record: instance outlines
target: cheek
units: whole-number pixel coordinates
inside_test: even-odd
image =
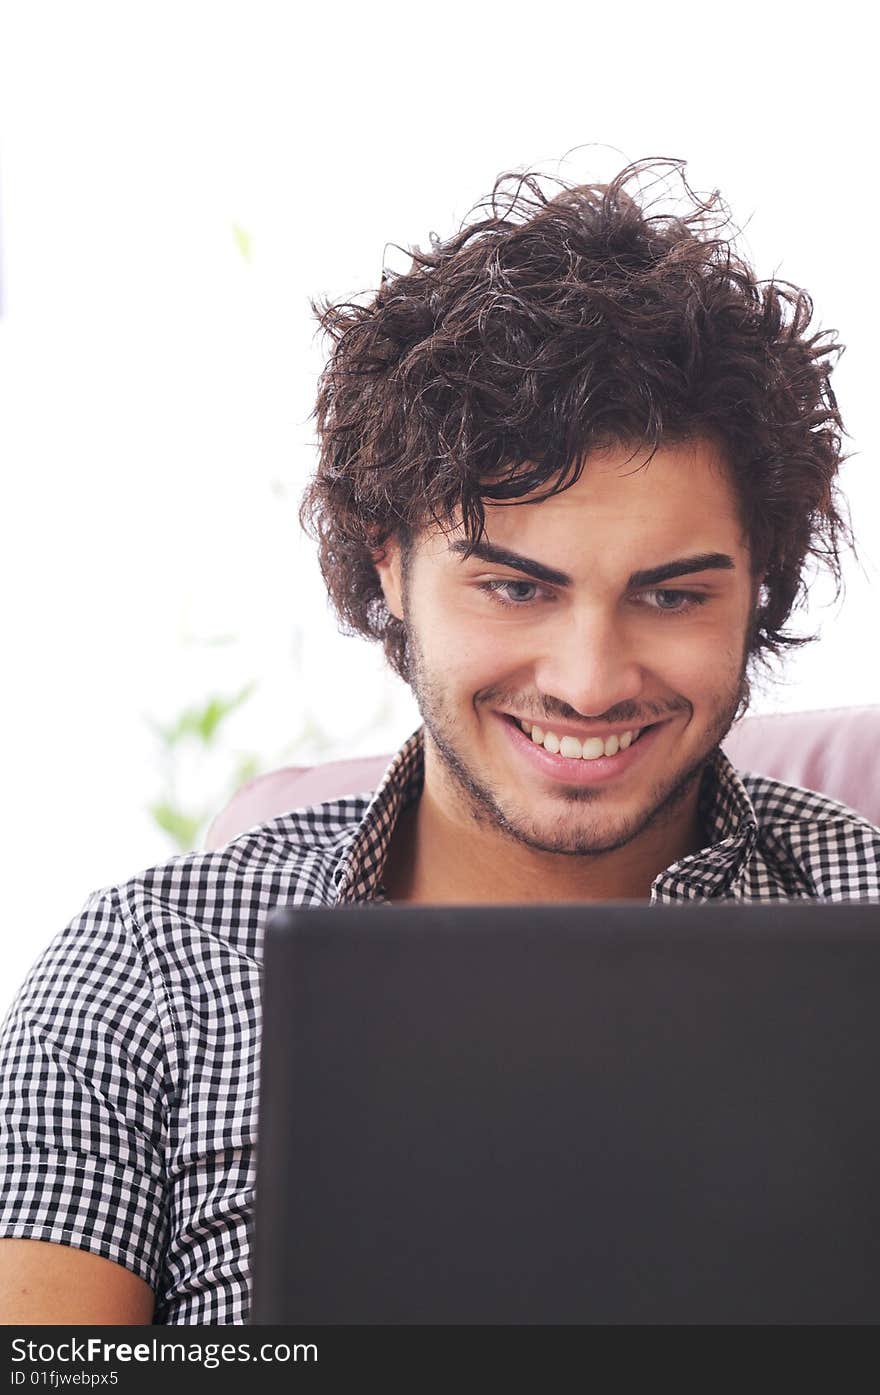
[[[740,654],[730,643],[730,630],[711,626],[700,627],[685,625],[676,630],[671,622],[665,633],[658,636],[651,643],[650,652],[644,655],[644,667],[663,680],[666,685],[688,696],[726,691],[730,683],[739,674]]]
[[[518,667],[531,645],[519,625],[499,623],[499,617],[487,609],[486,603],[467,591],[450,596],[439,589],[427,588],[420,599],[419,611],[414,615],[426,654],[430,655],[433,667],[448,682],[461,686],[470,681],[474,689],[497,678],[499,673]]]
[[[466,685],[473,691],[495,684],[516,672],[521,665],[521,658],[519,648],[510,642],[510,637],[498,634],[484,627],[481,631],[465,635],[458,631],[450,637],[444,667],[460,686]]]
[[[710,654],[704,654],[694,661],[688,672],[687,681],[688,687],[683,690],[692,700],[716,707],[727,703],[741,681],[741,655],[727,644],[719,642]]]

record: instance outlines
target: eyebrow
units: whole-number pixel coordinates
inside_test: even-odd
[[[714,552],[697,554],[672,560],[657,566],[633,572],[626,583],[629,589],[637,589],[652,586],[683,575],[710,570],[734,570],[736,565],[732,556],[723,553]],[[485,561],[520,571],[536,580],[561,587],[573,585],[573,578],[566,573],[530,558],[487,542],[480,542],[471,549],[470,555]],[[468,551],[469,543],[460,539],[450,545],[450,552],[461,555]]]

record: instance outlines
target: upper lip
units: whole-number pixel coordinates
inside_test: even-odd
[[[571,736],[583,741],[596,737],[605,740],[614,735],[620,736],[627,731],[638,731],[649,725],[654,725],[658,723],[637,722],[621,723],[599,727],[581,728],[571,723],[559,722],[555,719],[520,717],[512,713],[504,713],[509,717],[513,717],[517,722],[526,721],[530,726],[539,725],[545,732],[550,731],[559,736]]]

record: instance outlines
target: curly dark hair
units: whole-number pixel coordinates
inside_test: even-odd
[[[407,559],[420,529],[460,518],[467,538],[475,545],[484,535],[484,501],[515,503],[537,489],[542,500],[573,485],[590,450],[610,444],[658,447],[705,436],[721,444],[734,481],[755,576],[765,575],[748,645],[748,660],[764,661],[815,637],[787,633],[782,626],[805,595],[808,559],[827,566],[841,592],[840,545],[855,545],[836,488],[844,430],[829,380],[834,356],[844,351],[832,331],[810,332],[814,306],[808,293],[786,281],[759,281],[722,232],[731,216],[717,189],[705,199],[693,193],[684,175],[685,161],[652,158],[633,162],[607,184],[570,185],[557,178],[550,198],[538,173],[505,173],[446,242],[431,233],[431,251],[410,248],[406,273],[383,273],[381,286],[363,302],[312,302],[312,310],[334,343],[317,388],[318,466],[301,502],[300,523],[318,543],[321,569],[343,631],[381,640],[393,670],[408,679],[405,626],[388,612],[373,561],[393,535]],[[653,213],[624,187],[654,169],[677,171],[689,200],[683,213]]]

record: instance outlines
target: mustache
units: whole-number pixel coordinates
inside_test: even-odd
[[[485,694],[481,699],[484,704],[500,708],[537,723],[550,722],[555,718],[561,721],[590,723],[605,722],[610,725],[628,722],[635,726],[645,726],[681,712],[691,712],[692,704],[682,697],[667,703],[640,702],[628,701],[615,705],[604,712],[588,714],[580,712],[568,704],[546,697],[515,695],[508,693]]]

